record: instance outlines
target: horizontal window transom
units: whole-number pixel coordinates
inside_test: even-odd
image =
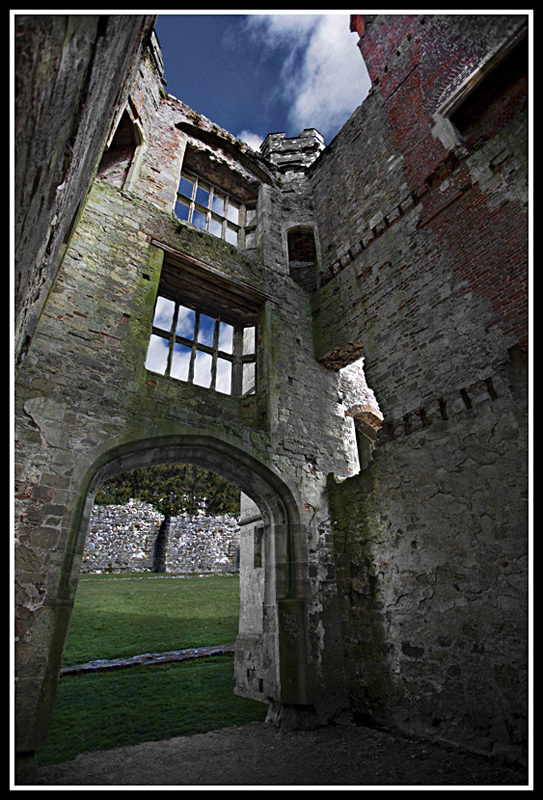
[[[175,213],[178,218],[220,238],[235,246],[246,249],[254,246],[256,223],[256,203],[248,204],[241,203],[231,195],[196,175],[187,171],[183,171],[179,182],[175,207]]]

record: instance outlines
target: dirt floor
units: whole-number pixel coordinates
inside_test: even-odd
[[[203,786],[305,787],[424,786],[449,786],[528,787],[527,772],[485,757],[464,752],[451,747],[411,739],[376,729],[350,724],[299,732],[281,730],[270,724],[256,722],[245,726],[233,727],[198,735],[80,754],[74,760],[38,769],[35,786]]]

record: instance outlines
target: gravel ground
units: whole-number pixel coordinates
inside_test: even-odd
[[[40,768],[33,786],[51,786],[241,786],[362,787],[366,786],[511,787],[528,788],[528,777],[525,770],[447,746],[411,739],[381,730],[350,724],[299,732],[281,730],[270,724],[256,722],[248,725],[228,728],[199,735],[81,754],[71,761]]]

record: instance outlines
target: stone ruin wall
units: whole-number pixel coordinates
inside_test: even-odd
[[[131,500],[125,505],[94,506],[84,551],[81,573],[122,572],[151,572],[153,568],[153,550],[163,518],[151,505],[140,501]],[[231,573],[239,571],[239,524],[235,517],[228,515],[213,517],[202,515],[192,519],[187,513],[171,519],[165,558],[167,573]]]
[[[489,50],[505,26],[519,35],[522,19],[502,19],[497,26],[467,21],[403,17],[369,21],[362,45],[375,88],[312,168],[323,259],[320,290],[312,299],[316,357],[337,369],[345,342],[363,341],[364,371],[384,419],[375,445],[356,476],[329,485],[335,567],[341,608],[345,667],[352,708],[365,719],[518,761],[525,759],[527,674],[525,643],[527,636],[527,487],[526,328],[526,274],[526,165],[527,117],[524,111],[457,159],[438,147],[427,112],[439,107],[432,93],[443,84],[432,55],[462,42],[467,54],[457,55],[459,83],[473,67],[468,55],[477,51],[474,30]],[[333,202],[341,184],[343,217],[337,223]],[[352,158],[362,137],[369,158]],[[384,68],[377,75],[371,56]],[[345,392],[347,407],[358,408]],[[450,94],[457,85],[448,74]],[[338,325],[338,307],[343,309],[342,325]],[[384,70],[388,58],[395,70]]]
[[[286,704],[307,704],[313,684],[318,701],[341,708],[344,678],[351,709],[363,719],[522,762],[526,751],[526,467],[526,306],[526,113],[521,113],[470,153],[448,149],[439,128],[443,98],[456,92],[477,61],[520,27],[516,18],[455,17],[367,16],[363,47],[374,85],[368,98],[311,166],[293,163],[288,149],[268,140],[272,167],[234,150],[227,136],[174,98],[162,94],[144,71],[130,94],[147,138],[136,184],[122,191],[102,175],[95,183],[17,381],[18,458],[17,593],[18,611],[18,753],[30,753],[45,737],[60,641],[67,630],[81,537],[77,514],[88,485],[87,469],[122,453],[134,468],[137,444],[145,466],[153,463],[141,443],[157,443],[162,455],[179,457],[178,442],[230,479],[235,477],[226,449],[243,456],[235,463],[245,489],[261,497],[259,479],[273,478],[300,512],[286,566],[305,580],[304,593],[285,599],[283,538],[260,536],[261,526],[245,525],[241,570],[251,576],[242,605],[243,640],[238,639],[236,685],[241,696],[278,698]],[[241,401],[144,371],[144,362],[161,268],[185,264],[232,286],[252,286],[262,300],[259,348],[261,391]],[[258,249],[242,251],[173,219],[171,210],[182,163],[190,166],[206,152],[213,167],[216,156],[251,189],[258,177]],[[345,371],[360,357],[384,421],[376,444],[361,458],[360,414],[374,413],[353,392]],[[299,281],[296,237],[313,227],[318,288],[309,297]],[[297,629],[306,637],[296,650],[288,648]]]

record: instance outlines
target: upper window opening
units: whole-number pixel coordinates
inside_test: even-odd
[[[132,121],[129,111],[125,109],[122,115],[109,148],[103,154],[98,170],[98,177],[106,181],[113,186],[121,189],[127,186],[136,158],[136,153],[142,142],[142,134],[137,122]]]
[[[190,172],[183,171],[179,183],[175,211],[177,217],[237,247],[248,249],[255,246],[256,222],[256,202],[242,203],[228,193]]]
[[[461,135],[466,146],[471,149],[481,142],[487,140],[497,133],[526,107],[528,86],[528,41],[526,35],[521,42],[496,66],[483,78],[461,104],[448,116]]]

